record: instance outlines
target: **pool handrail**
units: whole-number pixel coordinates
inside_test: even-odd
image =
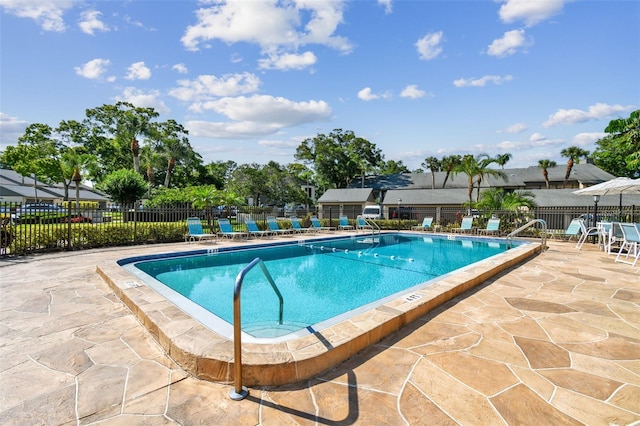
[[[254,266],[259,265],[268,281],[275,292],[279,300],[279,324],[281,325],[283,321],[283,298],[273,279],[261,258],[257,257],[241,270],[236,279],[234,288],[233,303],[234,350],[234,388],[229,395],[232,400],[243,400],[249,393],[247,388],[242,386],[242,371],[241,348],[241,314],[240,297],[243,281],[245,276]]]
[[[356,219],[356,231],[361,230],[363,230],[363,233],[368,227],[371,231],[372,235],[375,235],[376,231],[379,235],[381,232],[380,228],[376,222],[371,220],[369,220],[362,215],[358,215]],[[365,223],[364,227],[361,223]]]
[[[538,223],[542,224],[543,233],[542,231],[541,240],[542,250],[546,250],[547,228],[546,221],[542,219],[534,219],[510,233],[506,237],[506,248],[510,250],[513,237],[520,233],[522,231]]]

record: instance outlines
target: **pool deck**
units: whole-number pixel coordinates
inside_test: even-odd
[[[93,250],[0,260],[0,340],[0,425],[48,424],[96,424],[123,425],[206,424],[271,425],[294,424],[418,424],[485,425],[554,424],[623,425],[640,424],[640,268],[619,263],[589,243],[579,252],[573,242],[550,241],[548,251],[458,296],[329,371],[299,383],[275,387],[250,387],[250,395],[240,402],[228,398],[232,385],[199,380],[175,363],[96,271],[96,267],[129,256],[212,247],[210,243],[175,244]],[[214,247],[246,242],[218,242]]]

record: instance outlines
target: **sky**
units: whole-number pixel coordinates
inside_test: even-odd
[[[401,161],[411,170],[419,169],[426,158],[457,154],[513,154],[507,167],[533,167],[543,158],[566,164],[559,151],[573,145],[592,151],[610,120],[627,116],[640,107],[640,2],[636,0],[613,1],[521,0],[428,1],[388,0],[332,1],[301,0],[103,1],[55,0],[0,0],[0,150],[14,144],[30,123],[45,123],[55,128],[63,120],[84,120],[85,110],[124,100],[140,107],[152,107],[160,113],[159,121],[173,119],[188,128],[190,144],[206,163],[231,160],[239,163],[295,162],[295,150],[303,140],[341,128],[374,143],[387,160]]]

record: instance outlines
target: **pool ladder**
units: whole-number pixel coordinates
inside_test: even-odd
[[[283,298],[273,279],[267,269],[261,258],[256,258],[244,267],[237,277],[235,282],[233,300],[233,315],[234,337],[234,388],[229,395],[232,400],[243,400],[249,393],[247,388],[242,386],[242,370],[241,347],[241,309],[240,298],[243,281],[245,276],[254,266],[259,265],[268,281],[275,292],[279,300],[279,324],[282,325],[283,321]]]
[[[512,232],[506,236],[506,246],[508,250],[512,247],[512,243],[513,237],[520,233],[522,231],[538,223],[540,223],[542,227],[542,233],[541,237],[542,239],[541,243],[543,252],[546,249],[547,229],[546,221],[542,219],[535,219],[522,226]]]

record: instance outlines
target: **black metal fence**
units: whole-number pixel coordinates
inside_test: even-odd
[[[289,210],[271,207],[235,207],[195,209],[189,205],[146,208],[138,205],[124,206],[114,209],[75,207],[73,202],[62,205],[40,204],[23,205],[18,203],[0,203],[0,218],[2,222],[0,233],[0,254],[11,256],[27,255],[39,252],[75,250],[103,247],[175,242],[184,241],[187,232],[186,219],[190,217],[199,217],[206,233],[218,233],[217,220],[221,217],[229,218],[235,230],[246,231],[244,221],[250,217],[256,221],[261,229],[267,229],[266,216],[275,216],[281,220],[282,227],[291,226],[285,218],[293,215],[302,218],[304,225],[309,226],[309,215],[320,215],[324,226],[337,227],[340,214],[345,214],[352,220],[361,213],[361,208],[351,206],[349,211],[327,208],[320,212],[313,208]],[[594,219],[594,208],[567,207],[539,208],[526,212],[496,211],[487,212],[473,210],[474,226],[484,228],[489,217],[494,216],[501,218],[501,229],[504,234],[533,219],[544,219],[549,230],[564,231],[574,217],[584,217],[590,225]],[[387,218],[376,221],[382,229],[408,229],[421,223],[424,217],[434,217],[435,221],[443,230],[457,226],[468,212],[463,208],[437,207],[414,208],[402,206],[388,209]],[[596,220],[611,220],[625,222],[640,222],[640,206],[625,206],[621,208],[599,207]]]

